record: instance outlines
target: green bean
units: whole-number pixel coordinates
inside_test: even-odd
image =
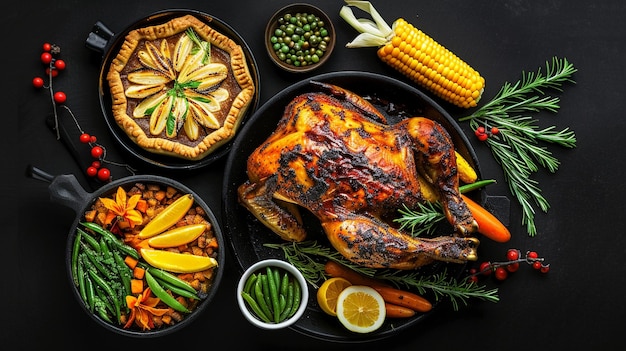
[[[80,250],[80,245],[82,233],[82,231],[78,231],[75,237],[72,250],[71,263],[71,271],[73,279],[75,286],[79,286],[78,271],[78,257]]]
[[[269,278],[268,276],[264,274],[260,274],[261,285],[265,304],[266,304],[271,312],[269,315],[273,315],[273,304],[271,300],[270,292],[269,287]]]
[[[101,298],[96,295],[94,295],[94,304],[99,316],[104,320],[110,323],[113,323],[110,317],[107,313],[106,304]]]
[[[247,293],[250,293],[252,289],[252,287],[255,283],[258,277],[254,273],[249,276],[244,285],[243,291]]]
[[[287,292],[286,305],[280,317],[281,320],[285,320],[290,314],[294,301],[294,287],[293,283],[289,284],[288,285]]]
[[[271,323],[270,319],[269,319],[261,309],[259,305],[255,299],[248,293],[244,291],[241,292],[243,298],[248,305],[259,318],[263,321],[267,323]]]
[[[255,299],[263,312],[267,317],[272,316],[272,312],[270,311],[269,307],[266,302],[265,299],[262,289],[262,285],[264,275],[260,274],[254,286]]]
[[[289,317],[293,316],[295,314],[299,307],[301,298],[301,287],[299,282],[297,281],[296,281],[292,283],[294,287],[294,298],[292,306],[288,316]]]
[[[269,294],[272,305],[274,320],[274,322],[278,323],[280,315],[280,304],[278,296],[278,292],[276,284],[275,275],[271,267],[266,267],[266,272],[268,279]]]
[[[120,306],[120,302],[118,298],[113,290],[102,277],[98,276],[95,270],[91,269],[87,271],[92,280],[105,291],[107,295],[111,300],[114,306],[115,310],[115,314],[118,322],[120,321],[121,313]]]
[[[94,313],[95,303],[95,293],[93,283],[89,277],[85,277],[85,282],[86,288],[85,286],[86,294],[86,302],[90,312]]]
[[[170,290],[171,292],[184,297],[193,299],[198,300],[200,299],[198,295],[196,293],[192,293],[186,290],[176,286],[166,281],[162,280],[159,279],[153,276],[162,287],[167,290]]]
[[[486,180],[480,180],[473,183],[465,184],[461,186],[459,186],[459,192],[464,193],[466,193],[473,190],[478,189],[490,184],[496,183],[496,180],[492,179],[488,179]]]
[[[95,251],[99,253],[101,252],[101,249],[99,244],[97,240],[86,232],[82,231],[82,240],[83,240]],[[79,229],[78,229],[79,231],[81,230]]]
[[[114,277],[113,273],[108,268],[103,265],[101,261],[103,258],[85,244],[82,244],[83,251],[89,262],[87,265],[89,267],[93,267],[103,275],[107,277],[107,279],[113,279]]]
[[[87,302],[87,293],[85,283],[84,266],[82,262],[78,262],[82,257],[82,253],[77,259],[77,277],[78,283],[79,293],[83,301]]]
[[[289,273],[285,271],[281,280],[280,289],[280,293],[285,296],[287,296],[287,290],[289,283]]]
[[[187,313],[191,313],[188,309],[166,291],[151,274],[150,270],[146,270],[145,274],[145,278],[148,285],[153,293],[163,302],[170,307],[177,311]]]
[[[175,275],[161,269],[155,268],[144,264],[140,264],[141,267],[150,272],[152,276],[161,280],[162,281],[166,281],[173,285],[181,288],[190,292],[190,293],[197,294],[197,290],[187,282],[180,278]]]
[[[113,250],[113,257],[116,264],[121,278],[125,293],[125,295],[132,295],[131,286],[132,273],[129,267],[125,264],[123,259],[119,252]]]
[[[128,245],[124,244],[116,235],[96,224],[92,222],[81,222],[81,224],[87,228],[104,236],[111,242],[115,245],[116,248],[133,257],[139,260],[140,256],[139,253],[133,248]]]

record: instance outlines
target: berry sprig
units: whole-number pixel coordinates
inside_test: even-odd
[[[483,126],[478,126],[474,132],[479,141],[486,141],[490,136],[499,134],[499,130],[496,126],[492,127],[488,130]]]
[[[520,263],[526,263],[536,270],[544,274],[549,272],[550,268],[550,264],[544,263],[545,259],[538,256],[537,252],[533,251],[527,251],[524,257],[521,256],[520,250],[512,248],[507,251],[506,256],[507,261],[497,262],[483,261],[479,266],[479,268],[470,268],[469,272],[470,274],[468,278],[471,281],[477,282],[480,276],[489,276],[493,274],[494,278],[501,281],[506,279],[510,273],[514,273],[519,269]]]
[[[57,136],[57,141],[61,138],[60,134],[58,114],[57,108],[59,105],[66,109],[80,133],[80,143],[87,144],[90,148],[90,153],[94,160],[91,164],[85,171],[88,176],[93,177],[103,182],[109,182],[112,178],[111,173],[108,167],[103,166],[104,163],[120,166],[126,168],[130,173],[134,174],[135,170],[128,165],[114,162],[106,159],[106,150],[104,146],[97,143],[97,137],[89,134],[82,130],[76,118],[69,107],[65,104],[67,100],[66,94],[62,91],[55,91],[53,87],[53,78],[57,77],[61,71],[65,70],[67,62],[54,56],[60,54],[61,50],[59,46],[48,43],[43,43],[43,52],[40,57],[41,62],[46,66],[45,70],[48,80],[47,86],[43,77],[37,77],[33,78],[32,83],[34,87],[38,89],[43,88],[47,89],[50,94],[54,115],[54,126]]]

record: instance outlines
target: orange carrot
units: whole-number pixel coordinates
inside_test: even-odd
[[[421,296],[414,293],[392,287],[383,287],[379,286],[373,288],[380,293],[382,297],[385,302],[404,307],[409,308],[417,312],[429,312],[432,308],[432,304],[428,300]]]
[[[328,260],[325,265],[325,271],[329,276],[334,277],[341,277],[349,281],[354,285],[364,285],[372,287],[383,286],[391,287],[390,285],[383,282],[374,278],[369,277],[361,274],[341,264],[331,260]]]
[[[414,316],[417,312],[409,308],[397,305],[391,303],[385,302],[386,316],[388,318],[408,318]]]
[[[134,294],[139,294],[143,292],[143,280],[139,279],[131,279],[131,292]]]
[[[461,196],[471,212],[479,227],[478,232],[495,241],[503,243],[509,241],[511,237],[511,235],[507,227],[492,214],[484,208],[466,196],[461,193]]]
[[[134,269],[136,266],[138,262],[139,261],[131,256],[126,256],[124,260],[125,263],[132,269]]]

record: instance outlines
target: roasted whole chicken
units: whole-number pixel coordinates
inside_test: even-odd
[[[238,187],[239,202],[265,225],[285,240],[300,242],[307,237],[300,211],[302,207],[317,217],[331,245],[347,259],[361,266],[377,268],[414,269],[436,261],[461,262],[476,260],[479,241],[471,235],[477,230],[477,225],[458,191],[459,183],[453,142],[445,129],[435,121],[421,117],[407,118],[393,125],[387,124],[386,118],[373,104],[352,92],[331,84],[312,82],[316,91],[297,96],[290,102],[272,135],[250,155],[247,161],[248,180]],[[454,229],[450,235],[431,238],[419,238],[400,231],[391,219],[403,205],[413,208],[426,200],[421,190],[420,178],[426,180],[437,193],[447,219]]]

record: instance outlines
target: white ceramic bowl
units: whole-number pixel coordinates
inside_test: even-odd
[[[251,323],[256,326],[263,329],[279,329],[287,327],[296,322],[303,314],[307,307],[309,296],[307,283],[301,272],[293,265],[285,261],[277,259],[267,259],[258,262],[249,267],[240,278],[237,288],[237,301],[240,309],[245,318]],[[267,266],[279,268],[288,272],[293,276],[301,288],[300,304],[299,307],[291,317],[279,323],[267,323],[258,318],[249,308],[242,296],[242,292],[246,282],[251,275],[256,272],[264,272]]]

